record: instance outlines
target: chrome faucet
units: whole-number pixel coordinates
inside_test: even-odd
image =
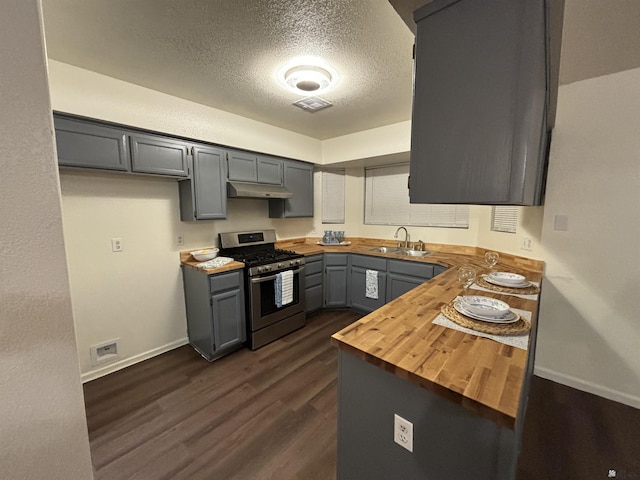
[[[406,227],[402,226],[395,231],[394,238],[398,239],[398,234],[401,229],[405,232],[404,249],[408,247],[409,239],[410,238],[407,230]],[[402,247],[401,243],[403,242],[398,242],[398,246]]]

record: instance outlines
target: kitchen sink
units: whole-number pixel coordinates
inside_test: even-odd
[[[400,249],[392,253],[399,255],[408,256],[419,257],[423,257],[432,253],[432,252],[428,251],[410,250],[404,250]]]
[[[382,253],[396,253],[400,250],[399,249],[395,247],[387,247],[381,246],[383,247],[377,247],[370,249],[370,251]]]

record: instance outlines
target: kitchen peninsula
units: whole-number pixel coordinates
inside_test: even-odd
[[[442,307],[462,293],[457,280],[457,266],[472,265],[479,271],[487,271],[483,259],[484,249],[427,244],[434,254],[410,260],[439,264],[449,269],[371,313],[331,337],[339,351],[338,479],[366,479],[370,480],[394,478],[418,479],[513,479],[526,403],[527,385],[533,364],[538,301],[505,294],[471,291],[506,301],[514,308],[531,312],[532,326],[529,349],[524,350],[431,323]],[[393,254],[373,252],[371,247],[382,244],[380,240],[355,240],[350,246],[318,246],[313,241],[281,243],[282,248],[289,248],[308,255],[324,252],[346,252],[393,258]],[[499,269],[525,274],[527,279],[539,282],[542,276],[543,262],[501,254]],[[393,442],[394,413],[413,423],[413,453],[406,451]]]

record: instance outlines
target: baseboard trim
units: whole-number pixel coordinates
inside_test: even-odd
[[[167,352],[184,345],[188,343],[188,338],[185,337],[157,348],[124,359],[94,370],[92,370],[81,375],[82,384],[92,380],[93,380],[135,364]]]
[[[640,409],[640,397],[632,395],[584,380],[579,378],[542,367],[534,366],[534,374],[540,377],[592,394],[633,407]]]

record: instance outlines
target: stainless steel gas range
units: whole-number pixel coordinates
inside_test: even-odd
[[[291,251],[275,249],[276,234],[274,230],[251,231],[223,233],[219,234],[221,255],[232,258],[245,264],[245,280],[247,323],[247,346],[253,350],[261,347],[303,326],[305,322],[304,256]]]

